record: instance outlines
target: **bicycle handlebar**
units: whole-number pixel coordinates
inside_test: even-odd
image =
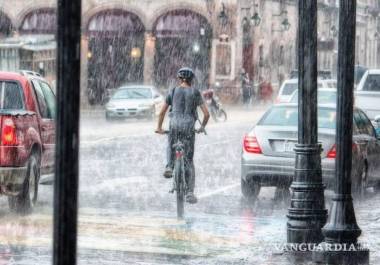
[[[207,134],[206,130],[202,130],[204,131],[202,132],[196,129],[193,131],[198,134],[203,133],[206,135],[207,135]],[[164,134],[169,134],[170,131],[168,130],[164,130]]]

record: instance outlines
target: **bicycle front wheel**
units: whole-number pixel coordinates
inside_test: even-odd
[[[183,176],[184,172],[184,164],[182,160],[176,160],[175,165],[175,175],[176,187],[177,207],[177,218],[182,219],[184,215],[184,201],[185,191],[184,184],[186,184],[182,181],[184,180]]]

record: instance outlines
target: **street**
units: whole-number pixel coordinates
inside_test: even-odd
[[[81,129],[79,211],[79,264],[246,264],[254,262],[258,264],[293,264],[282,251],[283,245],[286,241],[286,215],[289,201],[274,198],[274,188],[264,188],[255,204],[249,203],[242,199],[240,188],[240,156],[242,136],[257,120],[263,114],[264,108],[254,110],[234,109],[228,110],[229,120],[225,123],[210,122],[207,136],[197,135],[195,160],[196,170],[196,192],[199,202],[195,205],[185,205],[185,220],[177,221],[175,196],[169,192],[172,182],[162,177],[165,161],[166,137],[153,134],[155,122],[141,120],[130,120],[107,123],[101,115],[82,114]],[[40,185],[39,202],[33,213],[27,216],[17,216],[9,212],[5,196],[1,198],[2,210],[0,214],[1,243],[0,250],[0,264],[51,264],[53,186]],[[379,264],[380,213],[376,208],[380,201],[380,195],[370,191],[368,197],[362,202],[356,203],[357,220],[364,233],[359,240],[369,246],[371,251],[371,264]],[[331,191],[326,191],[327,202],[331,196]]]

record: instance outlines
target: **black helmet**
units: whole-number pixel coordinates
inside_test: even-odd
[[[194,77],[194,74],[192,69],[188,67],[184,67],[180,69],[179,69],[177,73],[177,76],[178,78],[188,82],[191,82]]]

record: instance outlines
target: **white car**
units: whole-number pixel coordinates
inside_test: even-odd
[[[290,102],[291,99],[294,92],[294,91],[298,89],[298,79],[289,79],[284,81],[279,90],[278,96],[276,100],[276,103],[286,103]],[[337,83],[335,79],[318,79],[318,88],[335,88],[337,87]]]
[[[380,115],[380,69],[370,69],[364,74],[361,80],[356,88],[355,95],[355,105],[363,110],[371,120],[374,120],[376,116]]]
[[[132,86],[123,86],[117,89],[108,102],[105,107],[106,111],[106,120],[119,119],[132,118],[136,117],[137,118],[143,117],[150,119],[154,118],[159,112],[164,102],[164,98],[157,90],[157,89],[151,86],[136,85]]]
[[[335,88],[319,88],[318,91],[318,104],[336,104],[337,102],[337,89]],[[297,103],[298,105],[298,89],[294,91],[290,100],[289,99],[289,103]]]

